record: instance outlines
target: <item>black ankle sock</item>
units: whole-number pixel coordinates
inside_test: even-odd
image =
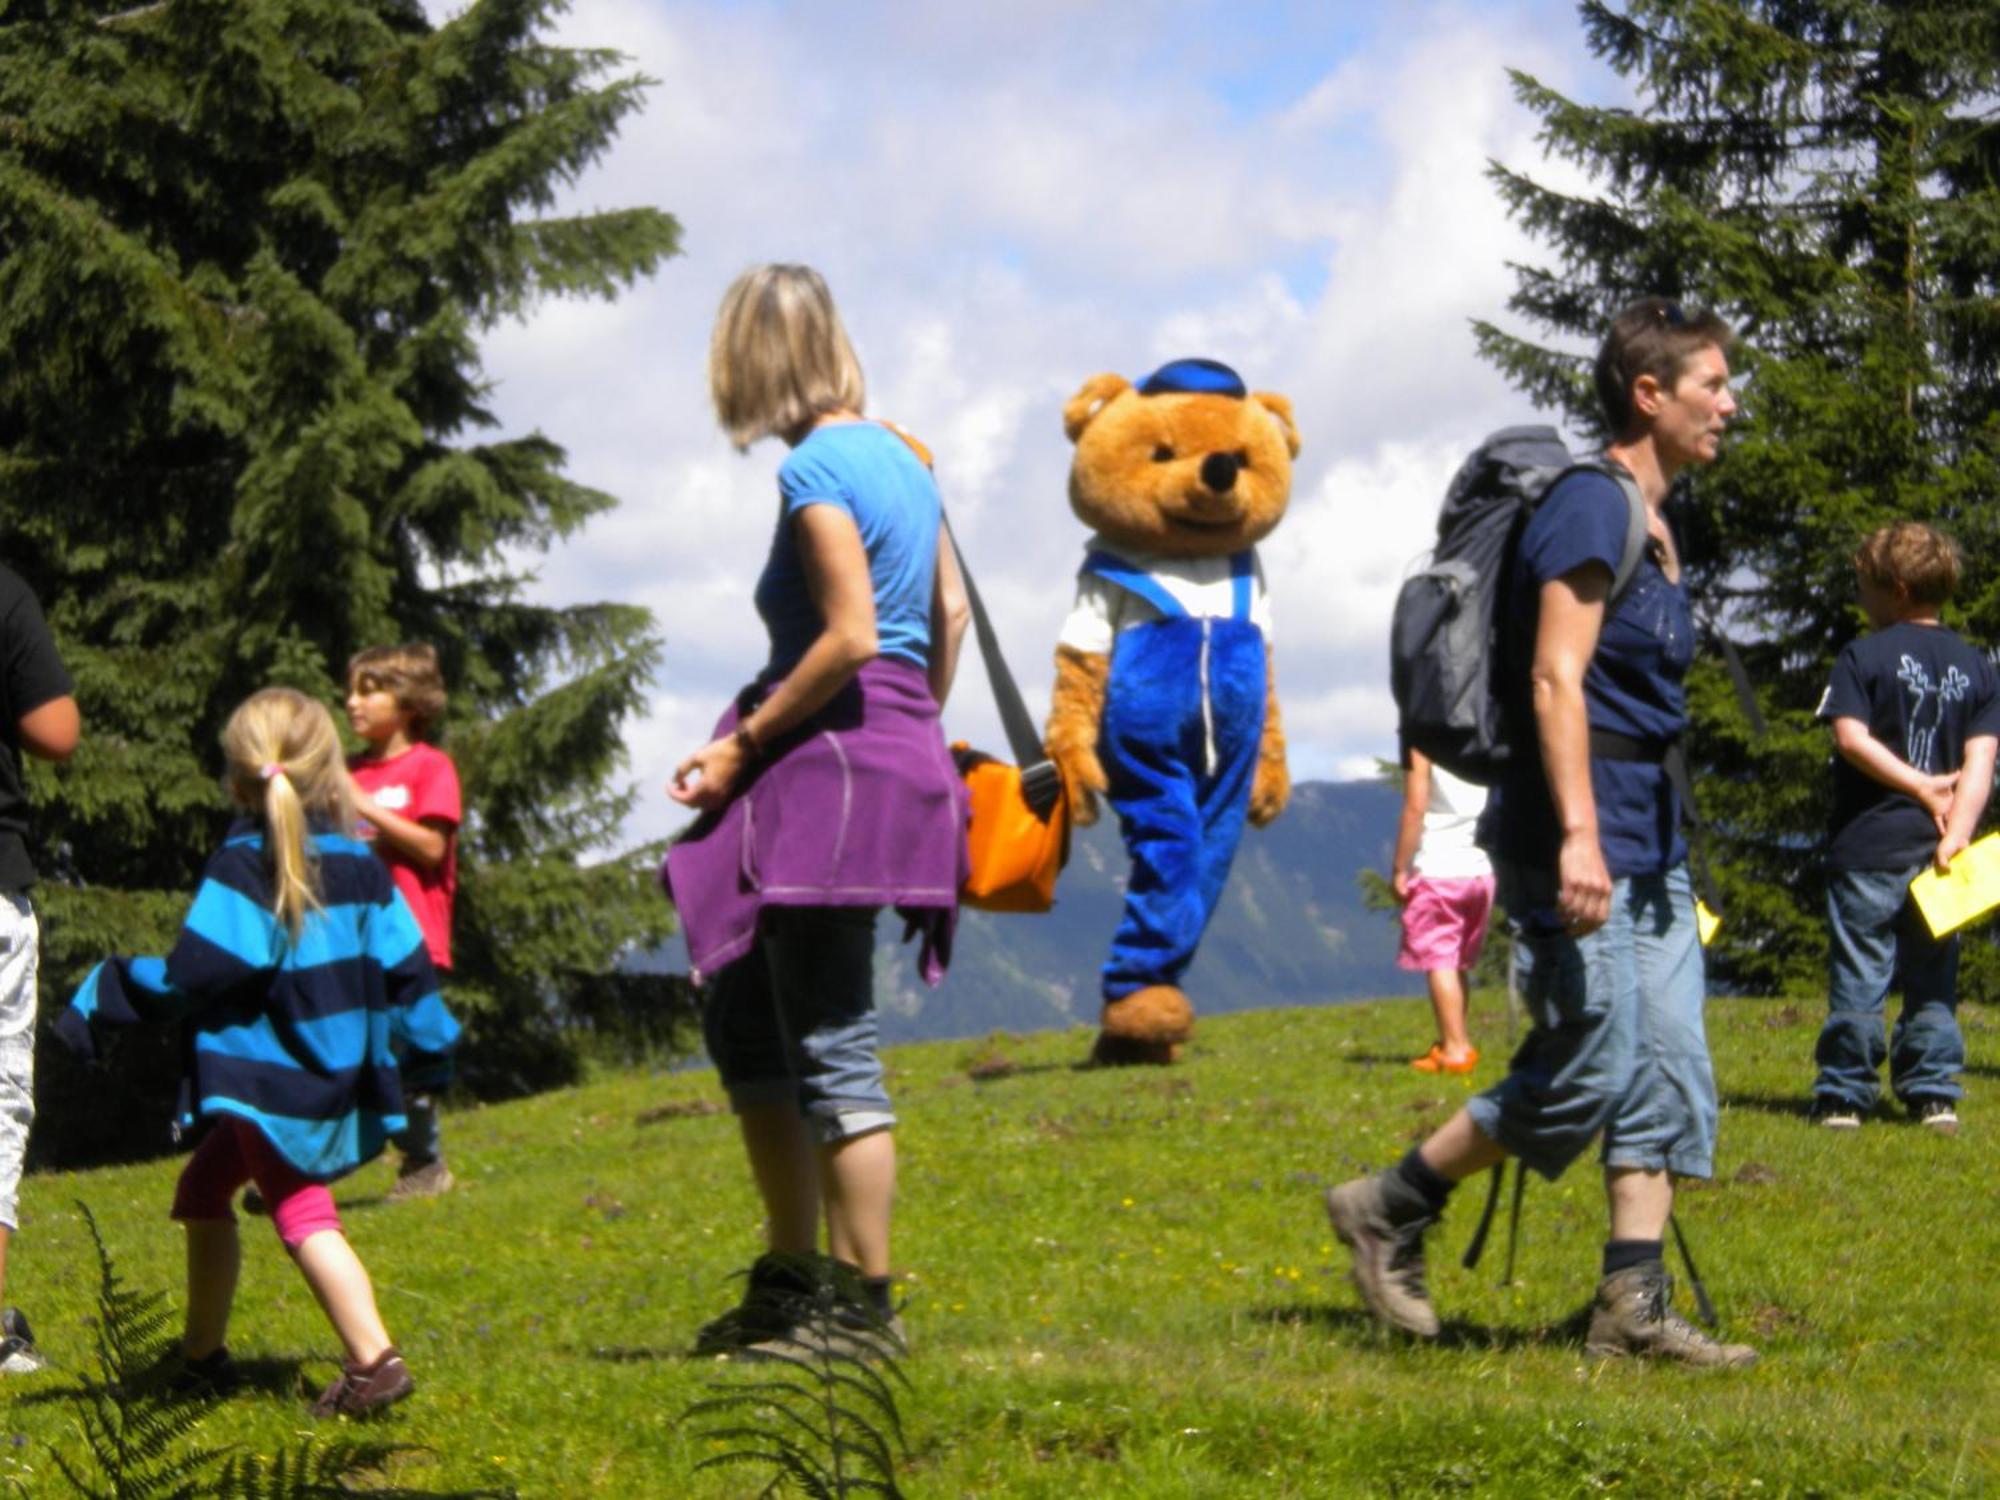
[[[1613,1239],[1606,1242],[1603,1253],[1602,1276],[1608,1277],[1628,1269],[1650,1262],[1662,1262],[1664,1249],[1663,1240],[1637,1240]]]
[[[893,1291],[893,1279],[888,1276],[863,1278],[863,1287],[872,1310],[886,1322],[894,1315],[892,1295]]]
[[[1383,1176],[1383,1191],[1393,1218],[1399,1222],[1434,1218],[1441,1214],[1454,1184],[1442,1176],[1422,1158],[1419,1150],[1414,1148]]]

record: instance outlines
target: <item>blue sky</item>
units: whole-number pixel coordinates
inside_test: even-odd
[[[541,429],[569,449],[572,473],[624,503],[536,565],[545,597],[642,602],[658,616],[667,654],[648,712],[627,737],[647,798],[634,833],[657,834],[679,821],[657,788],[763,656],[750,594],[773,524],[776,443],[737,456],[715,429],[704,386],[708,326],[723,289],[744,266],[770,259],[807,260],[827,274],[867,369],[871,411],[911,426],[936,449],[942,488],[1026,695],[1039,713],[1085,532],[1067,509],[1062,401],[1097,371],[1136,375],[1180,354],[1216,357],[1295,401],[1303,442],[1290,515],[1264,547],[1295,775],[1354,776],[1393,749],[1385,629],[1396,582],[1425,545],[1445,479],[1483,431],[1532,414],[1472,353],[1468,319],[1504,316],[1509,260],[1543,258],[1505,219],[1482,173],[1489,157],[1573,184],[1572,170],[1540,161],[1532,119],[1512,101],[1507,65],[1586,96],[1615,92],[1616,81],[1586,53],[1569,3],[1075,3],[725,3],[577,0],[558,38],[618,50],[656,83],[645,110],[569,196],[574,207],[656,203],[682,219],[686,253],[616,304],[550,303],[485,340],[497,411],[509,430]],[[1000,743],[983,676],[970,667],[946,716],[953,737]]]

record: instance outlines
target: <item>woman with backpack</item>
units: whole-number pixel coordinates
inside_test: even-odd
[[[1664,503],[1679,472],[1712,462],[1735,404],[1729,390],[1730,329],[1718,318],[1653,297],[1615,317],[1596,359],[1595,384],[1609,441],[1601,462],[1566,471],[1533,511],[1506,566],[1513,618],[1498,623],[1523,646],[1507,684],[1519,748],[1496,787],[1480,836],[1494,856],[1500,901],[1514,922],[1517,977],[1534,1026],[1502,1081],[1477,1096],[1393,1168],[1330,1189],[1325,1203],[1336,1232],[1353,1253],[1355,1281],[1371,1313],[1384,1324],[1427,1339],[1441,1327],[1425,1288],[1423,1239],[1456,1184],[1511,1157],[1553,1180],[1601,1134],[1610,1223],[1585,1349],[1595,1357],[1642,1356],[1706,1366],[1746,1366],[1758,1358],[1750,1346],[1720,1343],[1675,1314],[1662,1251],[1677,1177],[1711,1176],[1718,1104],[1702,1021],[1703,968],[1678,795],[1664,760],[1686,727],[1684,678],[1693,656],[1695,628]],[[1636,487],[1649,540],[1635,572],[1613,593],[1634,513],[1627,482]]]

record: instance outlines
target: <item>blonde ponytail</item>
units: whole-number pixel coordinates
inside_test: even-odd
[[[251,696],[233,713],[223,734],[230,791],[243,806],[263,814],[273,890],[272,910],[296,942],[308,912],[321,906],[319,879],[310,835],[314,819],[344,833],[352,828],[353,810],[339,738],[325,706],[292,689],[269,688]]]

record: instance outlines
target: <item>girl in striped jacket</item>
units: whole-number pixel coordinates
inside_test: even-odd
[[[342,747],[325,707],[295,691],[275,688],[256,693],[234,712],[223,734],[229,792],[247,813],[210,859],[179,938],[166,958],[112,959],[92,970],[57,1027],[74,1048],[90,1056],[99,1027],[150,1019],[185,1019],[192,1032],[194,1111],[206,1132],[180,1178],[172,1210],[188,1235],[188,1302],[181,1383],[225,1394],[236,1379],[224,1342],[241,1257],[231,1197],[254,1179],[279,1235],[346,1348],[343,1371],[311,1407],[315,1416],[366,1414],[409,1395],[414,1383],[381,1320],[367,1272],[344,1235],[327,1184],[372,1159],[407,1121],[393,1044],[430,1061],[449,1051],[460,1029],[443,1005],[419,927],[381,862],[354,835]]]

